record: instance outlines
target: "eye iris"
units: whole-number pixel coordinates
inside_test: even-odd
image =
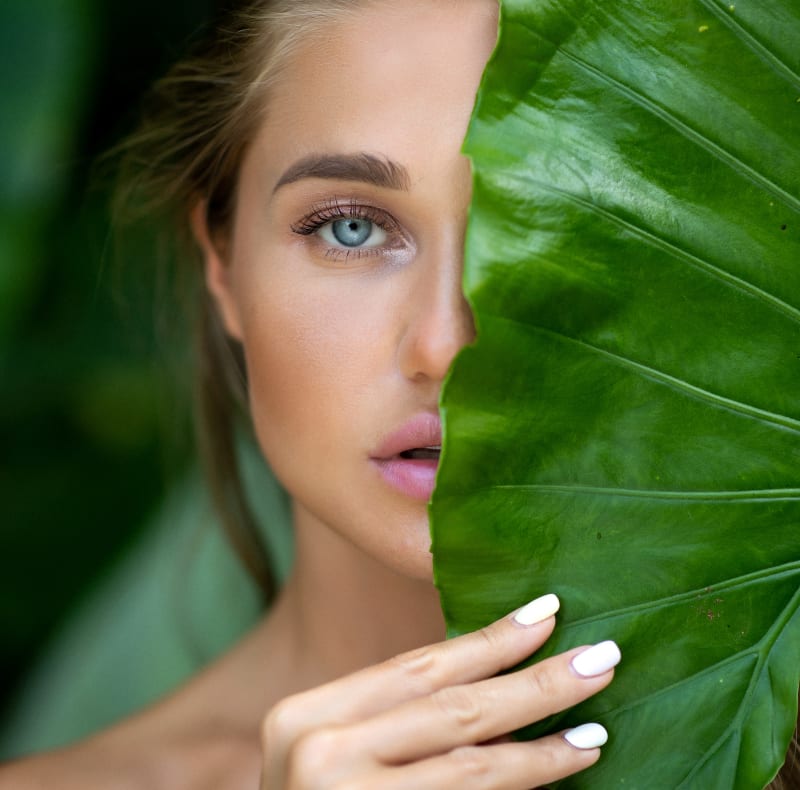
[[[334,236],[337,241],[345,246],[354,247],[359,246],[367,241],[372,233],[373,223],[369,220],[354,218],[347,218],[333,222],[331,229]]]

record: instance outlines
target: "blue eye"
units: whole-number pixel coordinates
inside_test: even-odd
[[[355,247],[364,244],[369,238],[372,232],[372,223],[368,220],[349,218],[350,219],[338,220],[332,223],[331,228],[334,238],[338,241],[346,246]]]
[[[385,243],[387,236],[386,232],[370,220],[357,217],[347,217],[334,220],[320,227],[318,232],[323,239],[330,244],[348,248],[371,247],[379,246]]]

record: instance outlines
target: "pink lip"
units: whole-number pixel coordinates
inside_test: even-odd
[[[430,499],[435,483],[438,461],[431,459],[409,459],[400,457],[400,453],[416,448],[440,445],[442,436],[441,421],[437,414],[423,413],[414,417],[383,439],[375,452],[371,454],[371,459],[377,466],[383,478],[388,484],[411,498],[426,502]]]

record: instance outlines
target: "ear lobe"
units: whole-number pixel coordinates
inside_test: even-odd
[[[207,221],[207,205],[205,201],[197,201],[190,213],[190,224],[195,239],[203,255],[206,286],[213,299],[227,333],[237,340],[242,341],[242,333],[238,303],[232,284],[231,264],[223,257],[223,253],[212,238]]]

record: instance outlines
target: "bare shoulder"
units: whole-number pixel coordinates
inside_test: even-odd
[[[292,663],[283,653],[256,638],[247,638],[213,664],[163,700],[117,725],[73,746],[0,766],[0,790],[137,790],[250,790],[258,786],[261,767],[260,724],[266,709],[291,688]],[[263,657],[266,653],[272,657],[272,671],[265,674]]]
[[[58,787],[62,790],[94,790],[103,787],[113,790],[137,790],[142,786],[134,776],[114,765],[113,759],[97,751],[87,743],[28,757],[0,766],[0,790],[41,790]]]
[[[260,758],[256,738],[227,732],[224,728],[217,732],[207,727],[166,732],[158,728],[146,729],[138,722],[124,724],[70,747],[29,757],[0,766],[0,790],[134,790],[210,790],[222,787],[238,790],[257,786],[260,769]]]

